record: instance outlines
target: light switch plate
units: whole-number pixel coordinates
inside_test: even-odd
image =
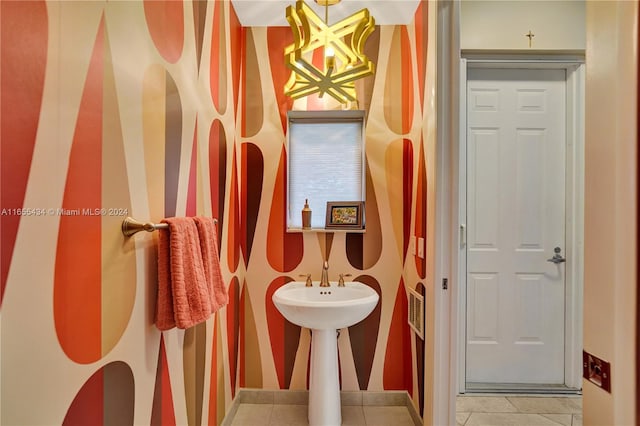
[[[414,256],[416,256],[416,243],[417,245],[416,237],[411,235],[409,244],[410,250],[410,254]]]
[[[420,237],[418,239],[418,247],[417,249],[419,258],[424,258],[425,256],[425,242],[424,238]]]

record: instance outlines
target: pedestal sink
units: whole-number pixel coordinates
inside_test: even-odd
[[[304,282],[291,282],[281,287],[273,294],[272,299],[277,308],[287,320],[300,326],[312,329],[310,380],[308,416],[310,426],[339,426],[341,422],[340,391],[338,374],[337,329],[348,327],[365,319],[373,310],[378,303],[379,297],[374,289],[361,282],[345,282],[345,287],[338,287],[336,282],[332,282],[330,287],[319,287],[319,282],[314,282],[312,287],[306,287]]]

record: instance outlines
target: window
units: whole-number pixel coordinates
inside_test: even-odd
[[[287,228],[291,230],[300,229],[302,225],[301,211],[307,199],[312,212],[311,226],[315,229],[324,229],[327,201],[365,201],[365,176],[364,111],[339,111],[289,111],[288,116],[288,165]]]

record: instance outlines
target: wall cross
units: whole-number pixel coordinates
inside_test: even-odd
[[[531,32],[531,30],[529,30],[529,32],[524,36],[529,38],[529,48],[533,47],[532,46],[532,38],[535,37],[535,34]]]

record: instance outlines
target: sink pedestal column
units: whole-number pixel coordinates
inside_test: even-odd
[[[331,329],[312,329],[310,377],[308,413],[309,426],[337,426],[341,424],[341,413],[340,392],[338,372],[337,330]]]

